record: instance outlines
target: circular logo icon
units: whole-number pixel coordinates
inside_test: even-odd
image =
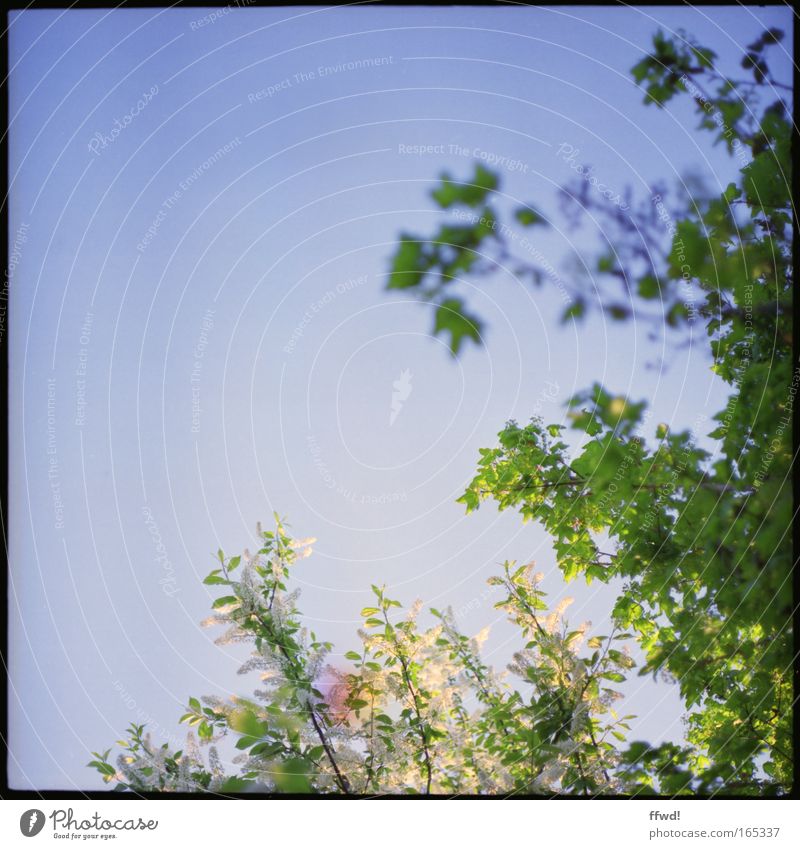
[[[41,810],[35,809],[30,809],[22,814],[20,821],[20,830],[24,836],[32,837],[40,833],[45,824],[45,815]]]

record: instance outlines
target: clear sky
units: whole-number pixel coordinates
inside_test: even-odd
[[[10,15],[11,333],[10,372],[10,781],[17,788],[97,788],[87,752],[111,745],[130,722],[145,722],[175,744],[183,737],[176,720],[190,695],[248,693],[255,682],[235,676],[242,651],[213,645],[214,634],[198,628],[214,595],[201,582],[218,547],[232,555],[255,543],[254,526],[279,511],[298,536],[318,536],[315,555],[296,569],[309,624],[348,651],[371,583],[387,583],[393,598],[455,608],[468,634],[492,624],[487,659],[502,668],[515,636],[496,611],[484,581],[504,558],[537,559],[553,601],[573,594],[572,618],[602,630],[615,588],[563,584],[542,530],[487,505],[468,517],[454,502],[471,476],[479,447],[490,446],[507,418],[563,420],[565,398],[596,380],[635,398],[652,399],[653,419],[686,428],[723,407],[725,394],[709,370],[702,338],[682,351],[663,350],[635,324],[557,326],[562,301],[554,287],[534,290],[503,270],[471,292],[471,305],[487,319],[486,348],[468,348],[456,362],[430,333],[431,309],[384,290],[389,258],[401,230],[427,234],[441,218],[427,192],[442,169],[466,178],[477,156],[505,157],[501,205],[533,200],[553,221],[535,249],[563,274],[569,254],[594,254],[592,233],[571,234],[559,213],[555,188],[575,175],[556,150],[569,143],[608,185],[647,198],[654,184],[695,172],[713,187],[727,185],[738,164],[701,135],[686,100],[662,111],[645,107],[628,73],[658,28],[684,28],[719,53],[721,68],[735,77],[742,46],[772,24],[791,29],[789,9],[394,8],[347,9],[44,10]],[[680,703],[670,685],[637,678],[628,687],[635,739],[681,739]],[[410,392],[392,421],[392,386],[406,370]],[[776,63],[778,79],[788,78],[789,55]]]

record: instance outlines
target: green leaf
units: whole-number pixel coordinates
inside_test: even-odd
[[[220,788],[220,793],[238,793],[247,791],[254,783],[254,781],[246,779],[237,776],[233,776],[226,779]]]
[[[462,300],[454,298],[450,298],[443,301],[438,307],[435,314],[434,335],[449,334],[450,338],[449,344],[452,355],[457,356],[465,339],[470,339],[477,344],[481,344],[481,324],[476,318],[468,316],[464,311]]]
[[[660,293],[660,285],[656,277],[648,275],[639,280],[638,287],[638,291],[640,296],[645,299],[654,299],[659,297]]]
[[[275,765],[273,776],[279,792],[303,794],[313,792],[310,778],[314,771],[313,764],[301,758],[290,758],[283,762]]]
[[[652,60],[650,56],[647,56],[635,65],[631,70],[632,75],[637,84],[642,82],[647,76],[650,70],[652,64]]]
[[[402,289],[415,287],[420,283],[429,266],[425,259],[420,241],[409,236],[403,236],[392,261],[391,272],[387,286],[390,289]]]
[[[524,226],[533,226],[539,224],[546,224],[545,219],[529,206],[516,208],[514,215],[517,221]]]
[[[790,173],[782,173],[776,155],[770,150],[757,155],[751,163],[743,170],[745,191],[748,202],[757,207],[779,207],[785,204],[789,195],[789,187]]]
[[[231,729],[238,732],[243,735],[255,738],[262,738],[267,732],[268,726],[257,718],[253,712],[245,709],[240,709],[232,712],[228,718],[228,724]]]
[[[600,674],[599,678],[600,677],[604,679],[620,683],[626,681],[625,677],[622,673],[616,672],[605,672]]]
[[[567,307],[562,316],[562,321],[566,322],[570,319],[578,319],[583,317],[585,313],[585,302],[580,299],[576,299]]]
[[[741,197],[742,192],[740,188],[734,183],[729,183],[723,195],[724,199],[729,202],[731,202]]]
[[[211,573],[204,579],[203,583],[208,585],[217,584],[228,584],[229,582],[224,578],[217,574],[218,570],[214,570],[216,571]]]
[[[441,185],[430,193],[440,207],[445,209],[457,205],[463,205],[474,208],[480,206],[491,192],[497,189],[499,180],[496,175],[478,163],[471,181],[456,182],[448,172],[441,175]]]

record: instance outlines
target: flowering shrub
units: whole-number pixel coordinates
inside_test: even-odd
[[[532,565],[503,564],[503,573],[488,580],[498,591],[497,605],[519,629],[521,644],[506,675],[494,672],[480,657],[487,630],[471,639],[460,633],[451,611],[431,610],[435,625],[423,630],[418,624],[420,602],[403,614],[400,603],[374,585],[375,604],[362,610],[361,650],[345,654],[353,666],[346,673],[325,663],[332,646],[306,630],[288,581],[298,559],[309,554],[311,540],[293,540],[279,520],[275,532],[261,532],[263,546],[254,556],[219,557],[219,565],[204,581],[224,588],[206,625],[226,627],[217,642],[245,641],[254,647],[240,673],[258,672],[262,683],[251,698],[192,698],[181,720],[196,729],[181,752],[154,743],[140,726],[132,726],[114,766],[108,750],[90,764],[121,789],[141,791],[226,792],[253,790],[302,793],[377,794],[617,793],[625,789],[624,764],[615,741],[624,741],[630,717],[619,717],[613,706],[622,695],[613,687],[634,664],[624,646],[628,634],[586,637],[587,622],[570,631],[563,616],[569,598],[549,612]],[[238,775],[225,775],[216,744],[225,738],[236,740]]]

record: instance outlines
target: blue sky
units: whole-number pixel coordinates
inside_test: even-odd
[[[357,9],[263,9],[203,10],[25,11],[10,16],[10,236],[17,262],[12,275],[10,528],[11,784],[31,788],[97,788],[86,752],[111,744],[129,722],[148,722],[158,734],[181,738],[175,721],[190,694],[248,692],[252,683],[235,675],[241,651],[215,647],[212,634],[198,629],[212,598],[201,582],[218,547],[232,554],[254,544],[254,524],[279,510],[299,536],[318,536],[315,555],[298,567],[302,607],[314,628],[347,652],[371,583],[387,583],[394,597],[440,607],[451,603],[468,633],[492,623],[488,660],[504,666],[514,633],[494,611],[484,581],[505,558],[537,559],[554,602],[566,593],[544,533],[488,506],[467,518],[454,502],[471,476],[479,446],[489,446],[508,417],[563,420],[563,400],[595,381],[652,403],[653,420],[687,428],[724,406],[725,393],[710,374],[702,343],[664,352],[635,324],[556,325],[562,302],[555,288],[532,289],[504,270],[470,291],[470,303],[487,321],[486,348],[469,348],[456,362],[430,333],[430,309],[384,290],[389,258],[401,230],[426,234],[440,219],[427,192],[442,169],[467,177],[477,154],[504,158],[501,205],[534,200],[553,222],[534,248],[565,276],[568,255],[591,256],[597,244],[591,232],[569,233],[558,211],[555,188],[575,176],[556,150],[569,143],[608,185],[647,197],[655,183],[698,172],[711,187],[728,184],[737,163],[694,131],[697,122],[685,100],[665,110],[646,109],[628,74],[658,27],[683,28],[719,52],[721,69],[736,74],[741,47],[770,25],[789,25],[789,12],[773,8],[605,9],[372,8]],[[637,678],[628,688],[636,738],[681,738],[680,704],[671,686]],[[571,616],[602,629],[614,588],[574,584]],[[392,385],[407,370],[410,393],[392,422]],[[776,62],[777,78],[788,79],[789,57]],[[416,145],[441,151],[416,155],[404,152]]]

